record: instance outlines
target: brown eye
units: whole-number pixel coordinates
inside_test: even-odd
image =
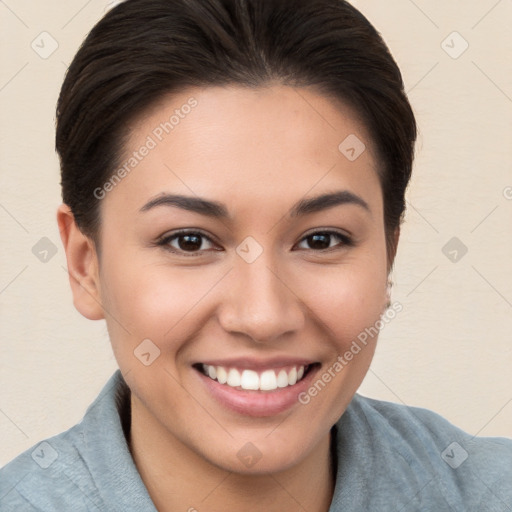
[[[202,236],[195,234],[188,234],[186,235],[178,235],[175,240],[177,241],[178,248],[185,251],[195,251],[200,249],[202,244]]]
[[[303,238],[299,244],[299,247],[303,249],[309,249],[319,251],[333,248],[337,246],[352,246],[353,244],[351,239],[347,236],[337,232],[329,231],[322,232],[324,231],[311,234]],[[307,246],[302,245],[306,242]]]
[[[188,231],[186,232],[179,232],[162,238],[158,243],[158,245],[163,247],[172,252],[179,253],[199,253],[203,251],[211,250],[214,246],[213,242],[205,235],[199,232]]]

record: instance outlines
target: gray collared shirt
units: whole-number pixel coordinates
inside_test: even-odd
[[[474,437],[462,431],[432,411],[367,398],[356,394],[336,426],[335,446],[337,463],[336,485],[330,512],[369,512],[403,511],[512,512],[512,439]],[[155,507],[135,466],[127,445],[126,434],[129,423],[129,391],[118,369],[88,409],[82,421],[69,430],[41,442],[19,455],[0,470],[0,512],[34,512],[100,512],[156,512]],[[198,494],[198,503],[189,504],[199,512],[208,511],[208,506]]]

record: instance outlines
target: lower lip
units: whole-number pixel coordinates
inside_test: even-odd
[[[314,367],[309,371],[305,377],[294,385],[283,388],[278,388],[272,391],[255,391],[239,390],[225,384],[221,384],[217,381],[203,374],[198,370],[193,369],[198,375],[210,394],[222,405],[228,409],[243,415],[255,417],[263,417],[274,416],[283,412],[291,408],[294,404],[299,404],[298,395],[307,389],[320,367]]]

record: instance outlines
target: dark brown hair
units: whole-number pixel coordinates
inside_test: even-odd
[[[400,71],[379,34],[363,15],[344,0],[127,0],[108,12],[89,33],[68,69],[57,105],[56,148],[60,158],[63,200],[70,208],[80,229],[96,241],[100,225],[99,200],[93,193],[116,172],[131,122],[165,95],[191,86],[238,85],[256,88],[275,82],[296,87],[312,86],[352,107],[359,114],[378,152],[379,174],[384,200],[384,215],[388,256],[394,251],[393,233],[402,221],[405,205],[405,191],[411,175],[416,129],[414,116],[406,96]]]

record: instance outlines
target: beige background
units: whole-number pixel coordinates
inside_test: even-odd
[[[363,11],[382,33],[400,65],[421,130],[414,176],[408,195],[408,209],[394,274],[393,299],[402,303],[404,310],[382,331],[375,359],[360,392],[364,395],[433,409],[471,434],[512,436],[512,107],[512,2],[508,0],[354,0],[354,4]],[[0,153],[1,157],[0,224],[2,239],[0,262],[0,465],[45,437],[58,433],[78,422],[116,366],[103,322],[90,322],[73,309],[55,217],[60,198],[58,162],[54,152],[54,109],[63,75],[85,34],[108,8],[108,0],[6,0],[0,2]],[[42,263],[31,250],[45,236],[56,246],[57,252]],[[52,50],[52,37],[59,46],[50,56],[40,54]],[[455,236],[458,246],[444,246]],[[461,257],[460,243],[469,250]]]

